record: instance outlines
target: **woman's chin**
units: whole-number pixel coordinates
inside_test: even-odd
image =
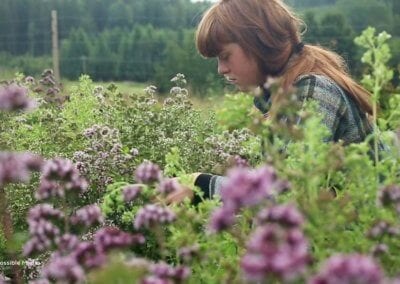
[[[249,92],[253,91],[255,87],[253,86],[243,85],[239,85],[237,84],[236,86],[239,91],[244,92]]]

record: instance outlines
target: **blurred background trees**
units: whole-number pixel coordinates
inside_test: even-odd
[[[194,44],[194,31],[203,11],[211,4],[207,2],[193,2],[189,0],[36,0],[2,0],[0,7],[0,68],[5,69],[9,68],[35,75],[42,71],[42,66],[51,63],[51,22],[50,12],[54,9],[58,11],[58,20],[62,77],[73,80],[77,79],[81,73],[87,73],[95,80],[124,80],[153,83],[166,91],[171,85],[168,79],[178,72],[186,74],[192,89],[200,94],[211,88],[220,89],[223,81],[215,74],[215,61],[202,59],[196,52]],[[355,1],[337,0],[286,0],[304,19],[307,26],[304,42],[324,45],[336,51],[345,57],[353,74],[357,75],[361,73],[359,61],[360,55],[353,42],[353,38],[369,25],[376,27],[378,31],[384,30],[393,35],[392,45],[393,57],[390,64],[395,68],[400,61],[400,0],[359,0]]]

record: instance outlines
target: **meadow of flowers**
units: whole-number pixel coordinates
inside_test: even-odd
[[[374,103],[382,106],[372,119],[380,129],[364,143],[344,146],[340,143],[321,143],[327,134],[312,103],[302,106],[288,94],[270,120],[264,120],[261,114],[251,111],[252,98],[241,95],[227,97],[217,110],[195,109],[190,101],[185,78],[181,73],[171,80],[174,85],[168,97],[157,98],[155,86],[147,87],[145,94],[122,94],[114,84],[105,88],[96,86],[85,74],[71,91],[66,93],[55,79],[51,70],[46,70],[39,79],[19,74],[0,88],[0,213],[1,220],[0,245],[0,283],[314,283],[399,283],[400,189],[400,97],[390,83],[394,73],[384,66],[390,57],[386,33],[375,35],[374,29],[367,29],[356,41],[366,52],[361,60],[367,65],[362,83],[372,91]],[[189,199],[180,204],[168,204],[167,196],[182,186],[193,187],[191,177],[192,172],[210,172],[227,176],[220,197],[194,204]],[[385,151],[375,152],[379,140],[385,145]],[[272,85],[273,94],[278,95],[283,91]],[[302,124],[295,123],[301,116]]]

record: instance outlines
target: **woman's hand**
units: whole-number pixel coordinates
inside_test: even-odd
[[[197,178],[201,173],[192,173],[194,174],[189,174],[182,178],[176,178],[178,181],[179,185],[178,189],[173,192],[166,197],[166,200],[167,204],[177,204],[181,203],[187,198],[190,200],[192,200],[194,196],[194,192],[193,189],[195,181]],[[184,184],[188,184],[189,185],[184,185]],[[183,185],[182,183],[183,180]]]

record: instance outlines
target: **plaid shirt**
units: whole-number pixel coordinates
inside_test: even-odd
[[[366,115],[352,98],[337,84],[325,76],[311,74],[298,77],[294,84],[298,98],[302,101],[309,99],[317,101],[319,106],[319,110],[323,115],[323,122],[330,131],[330,135],[325,141],[332,141],[336,142],[343,139],[345,145],[352,143],[358,143],[364,141],[367,136],[373,132],[373,128]],[[222,182],[224,181],[225,177],[216,175],[202,174],[195,184],[201,188],[206,198],[212,198],[214,194],[219,195]],[[268,90],[261,96],[254,98],[254,105],[263,113],[265,117],[268,117],[268,112],[271,106],[271,98]],[[384,147],[380,145],[381,150]]]
[[[358,106],[356,102],[339,86],[328,78],[321,75],[305,75],[298,77],[294,84],[298,98],[302,101],[306,99],[314,100],[318,102],[319,110],[323,115],[323,122],[329,130],[331,135],[325,141],[336,141],[343,140],[345,145],[352,143],[358,143],[364,141],[367,136],[373,132],[373,128],[366,115]],[[267,116],[271,103],[271,99],[269,93],[265,92],[263,96],[254,98],[254,105]]]

